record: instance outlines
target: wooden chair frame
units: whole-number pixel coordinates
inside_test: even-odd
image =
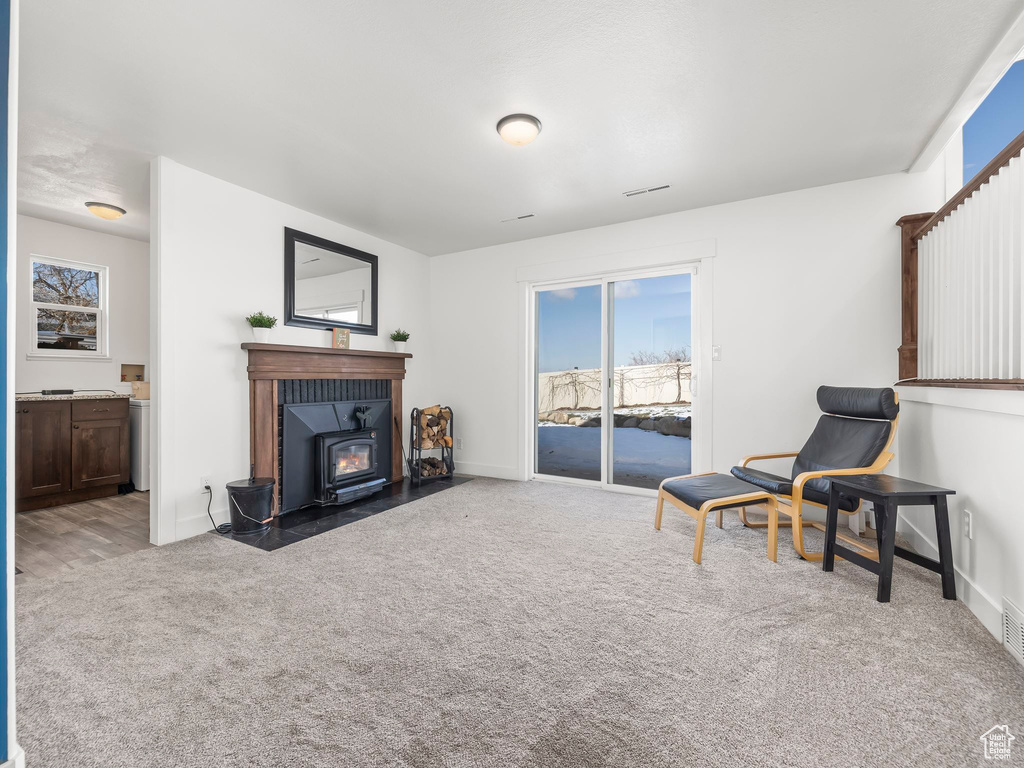
[[[777,510],[788,516],[791,520],[758,522],[748,520],[745,507],[740,509],[739,516],[745,526],[753,528],[769,527],[770,537],[777,536],[777,527],[790,527],[793,531],[793,545],[795,550],[803,559],[814,562],[822,561],[823,553],[805,551],[802,528],[811,527],[824,531],[824,523],[803,520],[803,510],[805,505],[827,510],[827,503],[819,503],[803,498],[804,487],[810,480],[826,477],[880,473],[895,457],[890,450],[896,434],[899,420],[899,416],[890,421],[890,432],[884,448],[871,466],[800,473],[794,480],[792,495],[774,494],[778,505]],[[877,549],[866,546],[862,541],[837,533],[837,537],[861,551],[870,559],[878,560]],[[797,457],[798,451],[783,453],[758,454],[745,457],[741,464],[744,468],[752,461]],[[849,516],[860,513],[858,509],[853,511],[838,510]]]
[[[665,479],[659,486],[655,523],[655,529],[660,531],[662,518],[664,501],[667,500],[696,521],[697,525],[692,559],[697,564],[701,563],[703,542],[707,516],[713,509],[716,513],[716,526],[723,529],[723,514],[727,508],[721,507],[714,509],[718,505],[748,502],[752,505],[756,503],[765,507],[769,515],[769,522],[760,525],[769,527],[768,549],[767,554],[770,560],[777,563],[778,504],[775,497],[766,491],[755,492],[714,499],[705,502],[699,509],[695,509],[664,490],[664,483],[685,478],[706,476],[716,473],[700,473]],[[740,506],[741,516],[746,507]]]

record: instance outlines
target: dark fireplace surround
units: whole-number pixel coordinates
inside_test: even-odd
[[[354,399],[289,403],[281,403],[280,448],[280,509],[283,514],[311,504],[331,504],[346,503],[374,493],[390,480],[387,474],[389,461],[381,462],[379,456],[391,456],[391,399],[364,399],[357,396],[371,387],[344,387]],[[312,386],[308,392],[314,396],[331,396],[329,387]],[[284,380],[279,385],[285,392],[291,382]],[[363,384],[387,385],[383,382],[359,382]]]
[[[250,387],[250,455],[257,476],[275,478],[279,515],[310,505],[345,503],[376,492],[387,483],[401,482],[403,474],[401,431],[402,405],[402,383],[409,354],[247,343],[241,346],[247,352]]]

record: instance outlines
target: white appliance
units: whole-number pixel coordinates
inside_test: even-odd
[[[137,491],[149,491],[150,484],[150,400],[141,400],[131,399],[129,403],[129,413],[131,440],[131,479]]]

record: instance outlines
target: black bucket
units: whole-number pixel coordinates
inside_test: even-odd
[[[268,529],[272,513],[275,482],[273,478],[249,478],[231,482],[226,485],[232,533],[237,534],[255,533]]]

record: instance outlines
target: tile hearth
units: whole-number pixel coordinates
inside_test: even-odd
[[[440,480],[415,488],[408,477],[401,484],[395,483],[386,487],[375,495],[349,504],[337,506],[311,507],[290,512],[274,520],[266,531],[249,534],[222,534],[227,538],[270,552],[317,535],[369,517],[418,499],[426,497],[472,480],[472,478],[456,476],[450,480]]]

